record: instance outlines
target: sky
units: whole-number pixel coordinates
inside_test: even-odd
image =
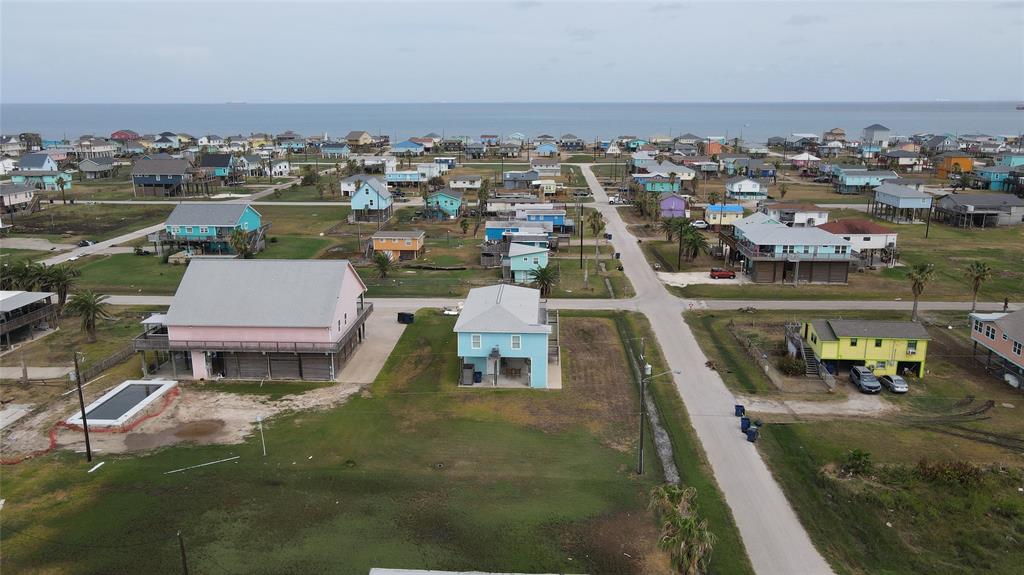
[[[448,102],[793,102],[816,101],[1024,101],[1024,2],[817,1],[813,2],[664,1],[660,2],[480,1],[470,3],[418,1],[335,2],[209,1],[64,2],[0,0],[0,101],[7,103],[249,103]]]

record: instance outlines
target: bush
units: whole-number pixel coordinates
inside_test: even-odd
[[[276,243],[278,242],[278,238],[275,236],[269,238],[269,242],[272,243]]]
[[[846,459],[842,466],[842,471],[851,476],[864,475],[870,473],[873,468],[870,453],[857,449],[848,451]]]
[[[785,375],[790,376],[805,375],[805,366],[803,361],[795,356],[791,356],[787,354],[779,358],[776,363],[777,368]]]
[[[982,469],[969,462],[963,461],[931,462],[926,459],[921,459],[914,468],[914,476],[920,480],[932,483],[958,484],[965,487],[975,485],[980,482],[982,475]]]

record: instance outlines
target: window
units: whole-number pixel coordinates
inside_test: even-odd
[[[208,227],[200,227],[199,229],[199,233],[203,234],[207,234],[209,230],[208,231]]]
[[[471,334],[471,349],[480,349],[482,346],[482,338],[481,334]]]
[[[981,333],[983,330],[983,325],[982,321],[978,320],[974,320],[974,331]]]
[[[855,347],[856,346],[857,346],[859,341],[858,338],[851,338],[850,341],[850,345]]]
[[[192,227],[188,226],[190,227],[185,227],[185,233],[190,234],[192,233]]]
[[[341,320],[338,320],[337,324],[338,330],[340,330],[342,326],[342,324]]]
[[[910,355],[916,354],[917,348],[917,344],[918,344],[917,340],[909,340],[907,343],[907,354]]]
[[[782,253],[786,254],[790,254],[795,253],[795,246],[791,245],[786,245],[782,246]]]
[[[988,339],[993,340],[995,339],[995,334],[996,332],[993,326],[987,325],[985,327],[985,335]]]
[[[881,339],[875,339],[875,341],[874,345],[877,349],[877,347],[882,347],[882,344],[883,340]]]
[[[174,226],[173,229],[173,233],[178,234],[181,232],[181,227],[179,226]]]
[[[1012,346],[1012,350],[1013,354],[1020,356],[1022,353],[1022,343],[1018,341],[1014,341]]]
[[[817,343],[817,338],[816,334],[812,334],[811,337],[812,344],[813,343]]]
[[[878,361],[875,366],[875,369],[885,369],[886,367],[886,361]]]
[[[539,265],[539,257],[534,257],[533,260],[533,264],[538,265]]]
[[[407,246],[411,246],[412,244],[412,240],[410,239],[406,239],[405,241],[405,245]]]
[[[872,239],[868,236],[865,236],[861,239],[866,242],[870,241]]]
[[[511,349],[516,350],[521,350],[522,346],[521,335],[511,335]]]
[[[345,312],[343,318],[344,316],[344,324],[347,325],[347,312]]]

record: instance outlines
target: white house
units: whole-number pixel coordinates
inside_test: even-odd
[[[275,160],[271,165],[271,175],[275,177],[282,177],[290,175],[291,171],[291,166],[289,160]]]
[[[863,255],[868,255],[872,257],[888,249],[896,248],[898,233],[869,220],[858,218],[846,219],[837,220],[818,226],[822,229],[849,242],[853,251]],[[890,267],[896,264],[895,258],[891,258],[888,263]]]
[[[828,221],[828,211],[816,204],[797,202],[773,202],[763,204],[758,210],[773,219],[792,227],[807,227],[820,226]]]
[[[425,182],[430,179],[441,175],[442,171],[442,165],[430,162],[428,163],[423,163],[417,164],[416,169],[419,175],[421,181]]]
[[[31,205],[35,190],[31,186],[5,183],[0,185],[0,213],[8,213],[25,209]]]
[[[482,177],[479,175],[468,174],[466,175],[453,176],[449,182],[449,187],[454,190],[464,190],[468,189],[479,190],[482,184]]]
[[[746,201],[752,200],[757,201],[763,200],[767,198],[767,188],[760,183],[745,176],[736,176],[726,181],[725,189],[727,197],[731,199]]]
[[[530,163],[531,165],[531,169],[536,172],[540,176],[547,176],[551,177],[561,175],[561,165],[558,159],[552,158],[532,158]]]
[[[5,175],[9,174],[16,169],[18,165],[18,161],[12,158],[6,157],[0,159],[0,175]]]
[[[197,144],[200,146],[206,146],[219,147],[223,146],[225,142],[220,136],[216,135],[204,135],[198,139]]]

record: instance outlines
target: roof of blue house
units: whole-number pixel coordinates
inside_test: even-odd
[[[211,203],[207,204],[178,204],[164,223],[168,226],[191,226],[200,225],[218,227],[234,226],[238,224],[246,210],[252,207],[248,204],[236,204]]]
[[[743,209],[741,205],[735,204],[711,204],[706,207],[707,211],[719,212],[732,213],[743,213]]]
[[[546,322],[545,314],[540,305],[540,290],[522,287],[500,284],[471,290],[453,330],[457,332],[520,333],[551,333],[551,328]]]
[[[390,198],[392,194],[385,183],[375,177],[368,177],[363,182],[364,185],[368,186],[378,194],[381,198]]]
[[[233,159],[232,154],[226,154],[215,153],[211,154],[205,154],[201,156],[199,166],[209,168],[226,168],[231,167]]]
[[[423,145],[419,143],[408,140],[395,144],[394,149],[422,149]]]
[[[42,170],[44,167],[46,162],[49,158],[48,154],[38,153],[23,154],[19,160],[19,169],[24,171],[27,170]]]

